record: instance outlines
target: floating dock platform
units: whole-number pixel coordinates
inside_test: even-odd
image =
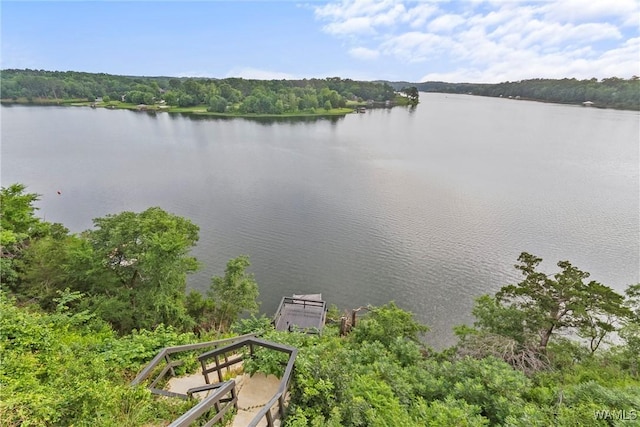
[[[276,330],[287,331],[299,331],[311,333],[320,333],[325,323],[327,308],[326,302],[322,300],[322,294],[309,294],[305,295],[294,295],[291,297],[283,297],[277,311],[273,321]]]

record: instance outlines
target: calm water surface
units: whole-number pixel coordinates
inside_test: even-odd
[[[453,343],[452,325],[470,322],[473,299],[519,279],[513,266],[520,252],[527,251],[544,258],[543,268],[554,273],[557,260],[566,259],[592,274],[592,278],[622,291],[627,285],[639,282],[639,116],[636,112],[604,110],[521,101],[438,94],[422,94],[418,109],[374,110],[333,120],[271,121],[200,119],[170,115],[69,107],[1,107],[2,185],[24,182],[30,191],[42,194],[40,214],[49,221],[61,222],[75,232],[90,228],[94,218],[127,210],[140,211],[154,205],[188,218],[200,226],[200,241],[194,252],[204,267],[188,281],[191,287],[206,290],[212,275],[222,274],[227,260],[240,254],[248,254],[261,291],[262,311],[271,316],[283,294],[321,292],[327,301],[345,309],[394,300],[432,328],[427,341],[438,348]]]

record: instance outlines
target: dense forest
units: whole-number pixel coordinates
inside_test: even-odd
[[[182,108],[202,106],[212,113],[263,114],[276,114],[306,112],[344,108],[348,103],[365,102],[402,104],[417,103],[417,91],[411,97],[398,94],[390,85],[384,83],[366,82],[338,78],[293,80],[250,80],[239,78],[216,79],[204,78],[135,77],[77,72],[65,72],[34,70],[10,70],[1,71],[0,91],[1,97],[4,101],[49,102],[62,102],[70,100],[81,100],[93,102],[97,99],[101,100],[101,106],[115,106],[122,102],[135,105],[141,104],[150,105],[158,104]]]
[[[245,114],[291,114],[344,108],[355,103],[372,103],[391,105],[416,105],[419,101],[418,91],[427,92],[452,93],[534,100],[557,103],[580,104],[590,101],[595,107],[640,110],[640,78],[625,79],[614,77],[599,80],[594,78],[586,80],[568,79],[533,79],[493,84],[430,82],[417,83],[376,81],[369,82],[338,78],[291,80],[254,80],[238,78],[213,79],[203,78],[141,77],[77,72],[8,69],[1,71],[0,96],[4,102],[64,103],[71,101],[90,101],[101,100],[100,106],[120,106],[120,102],[130,105],[161,105],[165,107],[188,108],[198,106],[212,113]]]
[[[29,193],[24,185],[14,184],[0,191],[1,258],[0,321],[0,426],[138,426],[165,425],[191,407],[195,402],[155,397],[143,386],[129,386],[131,379],[165,346],[197,342],[247,332],[259,332],[264,339],[294,346],[299,350],[295,366],[289,410],[284,426],[605,426],[640,425],[640,284],[629,286],[623,295],[589,278],[589,274],[566,261],[557,262],[558,270],[550,274],[539,270],[541,258],[522,252],[514,267],[522,274],[519,283],[503,286],[496,294],[479,296],[473,309],[474,324],[454,327],[459,342],[439,352],[429,347],[425,333],[428,329],[394,303],[363,309],[350,333],[341,337],[337,324],[342,314],[336,307],[329,309],[327,325],[322,334],[275,332],[266,316],[257,317],[259,291],[245,255],[229,260],[222,276],[213,276],[207,293],[186,292],[186,276],[200,267],[189,252],[198,240],[198,226],[155,206],[139,213],[126,212],[95,219],[93,229],[73,235],[62,225],[49,223],[37,217],[38,194]],[[257,353],[245,365],[245,371],[282,374],[282,360],[267,353]],[[197,370],[194,360],[178,368],[178,374]]]
[[[493,84],[463,83],[428,82],[419,83],[397,82],[389,83],[397,89],[409,86],[415,86],[419,91],[426,92],[469,94],[484,96],[526,99],[558,103],[579,104],[590,101],[596,107],[640,110],[640,78],[635,76],[629,80],[615,77],[598,80],[594,78],[587,80],[567,79],[533,79]]]

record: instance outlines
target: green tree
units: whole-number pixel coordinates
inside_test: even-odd
[[[0,365],[0,426],[136,426],[165,425],[192,406],[167,399],[155,399],[145,387],[131,387],[128,382],[162,347],[193,342],[193,334],[179,334],[169,328],[158,328],[152,332],[146,331],[119,339],[105,323],[84,313],[74,313],[67,309],[66,304],[81,297],[77,292],[62,292],[55,313],[47,314],[15,302],[0,291],[0,347],[3,356]]]
[[[219,87],[220,95],[232,103],[236,103],[241,99],[242,95],[240,91],[231,87],[228,83],[222,83]]]
[[[197,270],[198,264],[195,258],[189,256],[189,252],[198,240],[198,227],[187,219],[168,213],[156,206],[139,213],[127,212],[94,219],[96,229],[87,232],[87,236],[102,267],[100,274],[106,271],[110,280],[103,278],[92,291],[95,296],[102,296],[94,300],[95,308],[121,332],[126,332],[131,328],[152,328],[161,323],[187,327],[191,322],[184,305],[187,274]]]
[[[545,352],[550,339],[555,332],[569,329],[588,334],[592,339],[592,350],[595,342],[599,343],[607,332],[613,330],[614,319],[628,314],[622,305],[623,297],[608,287],[594,281],[584,283],[590,274],[580,270],[567,261],[561,261],[557,264],[562,270],[552,276],[536,270],[542,259],[527,253],[522,253],[519,258],[519,264],[515,266],[524,276],[524,280],[517,284],[504,287],[495,295],[500,304],[518,309],[524,313],[526,319],[524,327],[539,336],[538,348]]]
[[[22,258],[25,250],[34,239],[44,236],[50,231],[50,224],[42,221],[35,215],[37,209],[34,205],[40,196],[34,193],[26,193],[26,187],[22,184],[13,184],[0,190],[0,264],[1,284],[9,286],[15,293],[19,285],[19,276],[22,264]]]
[[[629,368],[634,375],[637,376],[640,368],[640,284],[629,286],[625,292],[626,299],[625,306],[629,309],[630,314],[620,333],[626,344],[622,352],[626,353],[629,363]]]
[[[24,258],[24,270],[19,297],[35,301],[44,309],[51,311],[55,308],[55,299],[59,293],[68,288],[78,292],[90,292],[96,283],[101,283],[101,279],[96,273],[102,270],[100,262],[95,258],[90,242],[79,236],[59,233],[36,240],[27,248]]]
[[[255,313],[259,306],[257,300],[259,293],[257,284],[254,279],[252,274],[247,273],[246,269],[251,265],[247,256],[239,256],[239,257],[229,260],[226,266],[224,277],[213,276],[211,286],[208,295],[215,303],[215,318],[217,325],[218,331],[227,331],[233,322],[244,312]]]
[[[224,98],[218,95],[214,95],[209,98],[207,111],[214,112],[222,113],[225,112],[227,105],[227,100]]]
[[[393,348],[396,339],[399,338],[418,342],[420,335],[428,331],[428,327],[417,322],[414,318],[413,314],[407,311],[401,309],[393,302],[391,302],[381,307],[371,307],[367,316],[358,322],[353,334],[354,339],[359,342],[372,341],[379,341],[387,347]]]
[[[550,358],[557,356],[547,351],[550,340],[558,332],[569,332],[588,339],[591,354],[597,350],[607,334],[614,331],[629,316],[629,309],[623,305],[624,299],[610,288],[594,281],[585,282],[589,274],[578,269],[565,260],[557,264],[563,270],[551,276],[536,270],[542,259],[523,252],[519,258],[520,264],[516,265],[525,277],[522,282],[501,288],[494,297],[486,295],[477,299],[473,312],[476,319],[474,327],[460,326],[455,328],[460,341],[457,347],[458,355],[480,358],[491,356],[500,358],[515,368],[531,375],[550,366]]]
[[[412,87],[406,87],[402,89],[401,88],[401,92],[405,94],[409,99],[411,103],[411,104],[416,105],[419,103],[419,94],[418,89],[414,86],[410,86]]]

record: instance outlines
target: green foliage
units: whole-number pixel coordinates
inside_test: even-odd
[[[151,104],[164,100],[167,105],[182,107],[204,106],[209,111],[218,113],[271,114],[310,112],[322,107],[327,110],[345,107],[348,100],[369,100],[381,103],[394,100],[395,92],[389,84],[380,82],[365,82],[339,78],[292,80],[249,80],[238,78],[229,78],[220,80],[191,78],[135,77],[73,72],[61,72],[37,70],[3,70],[0,91],[5,99],[28,99],[32,100],[85,99],[96,100],[94,95],[101,96],[106,104],[106,99],[119,100],[124,96],[129,104]]]
[[[250,264],[247,256],[241,256],[228,261],[224,277],[214,276],[206,297],[195,291],[190,292],[186,300],[186,307],[189,314],[196,322],[196,330],[201,331],[207,331],[215,328],[219,333],[229,331],[234,324],[234,330],[245,330],[249,332],[270,327],[270,321],[264,317],[257,319],[253,316],[238,323],[240,315],[244,313],[254,314],[258,308],[258,286],[252,275],[246,272]]]
[[[22,258],[26,249],[33,239],[46,235],[52,227],[35,216],[37,208],[33,205],[39,199],[39,195],[25,192],[26,188],[23,184],[13,184],[0,190],[0,259],[1,263],[0,276],[1,283],[15,291],[20,287],[20,275],[22,267]]]
[[[595,281],[586,282],[588,275],[565,261],[558,263],[561,271],[551,277],[536,270],[541,259],[523,252],[518,267],[525,277],[519,284],[503,287],[495,297],[481,296],[474,307],[475,325],[458,327],[459,346],[436,354],[419,341],[427,327],[416,322],[412,315],[392,303],[368,309],[347,337],[339,337],[336,327],[326,326],[321,336],[275,331],[266,316],[239,319],[242,314],[256,312],[258,292],[246,255],[228,261],[223,277],[214,277],[207,296],[195,292],[185,295],[185,276],[198,266],[188,252],[198,239],[198,228],[189,221],[154,207],[140,213],[127,212],[95,219],[95,229],[75,236],[59,225],[44,223],[35,217],[37,195],[25,193],[25,186],[15,185],[1,191],[2,281],[19,300],[37,302],[39,306],[21,306],[0,290],[0,418],[2,425],[159,426],[183,413],[190,404],[168,399],[156,399],[143,387],[131,387],[126,383],[163,347],[196,342],[195,334],[181,332],[197,324],[201,334],[210,329],[263,333],[263,338],[299,348],[292,382],[290,416],[284,421],[287,426],[329,426],[458,425],[462,426],[603,425],[593,414],[604,409],[629,411],[640,406],[640,381],[638,374],[640,347],[640,284],[628,287],[625,298]],[[287,356],[260,348],[244,365],[245,371],[282,375]],[[300,108],[315,108],[311,93],[325,105],[339,101],[332,90],[294,87]],[[203,87],[209,87],[209,101],[221,93],[236,94],[231,86],[176,81],[171,86],[197,99]],[[620,327],[621,344],[595,352],[606,335]],[[270,92],[237,82],[243,94],[269,100]],[[187,362],[177,372],[192,371],[197,365],[195,351],[180,357]],[[556,337],[556,331],[571,331],[586,339],[588,344]],[[159,90],[151,85],[134,90]],[[339,311],[334,308],[330,317],[337,319]]]
[[[92,291],[92,283],[98,279],[101,268],[89,242],[85,239],[74,235],[64,235],[60,236],[47,236],[32,242],[24,254],[24,272],[21,277],[20,288],[15,292],[20,298],[35,301],[43,308],[50,311],[55,308],[55,299],[58,293],[68,288],[87,294]]]
[[[105,361],[111,365],[132,375],[136,375],[140,368],[153,359],[162,348],[192,343],[197,341],[193,333],[180,333],[170,326],[165,326],[161,324],[152,331],[146,330],[134,330],[128,335],[118,338],[114,337],[110,339],[104,340],[99,348],[101,354]],[[178,369],[187,370],[195,366],[195,357],[192,361],[192,366],[182,366]]]
[[[219,95],[215,95],[209,98],[207,111],[220,113],[224,113],[226,111],[227,105],[227,100]]]
[[[212,283],[208,295],[215,303],[214,309],[217,326],[219,331],[227,331],[233,322],[244,312],[253,313],[257,311],[258,307],[257,297],[259,293],[257,284],[254,279],[252,274],[247,273],[246,270],[250,265],[248,256],[239,256],[239,257],[229,260],[226,267],[224,277],[216,276],[212,278]]]
[[[566,366],[572,363],[571,356],[583,358],[584,347],[564,344],[561,338],[556,339],[558,346],[551,339],[561,332],[569,332],[586,339],[592,354],[597,350],[607,334],[616,331],[621,324],[632,325],[632,309],[624,305],[624,298],[608,287],[594,281],[586,282],[589,274],[573,266],[567,261],[558,262],[561,271],[552,276],[536,270],[542,259],[523,252],[519,258],[520,263],[516,267],[524,276],[523,281],[515,285],[505,286],[493,297],[486,295],[477,299],[473,311],[476,320],[473,328],[461,325],[455,329],[460,341],[455,349],[458,355],[479,358],[490,356],[499,358],[528,375],[556,366]],[[628,353],[618,352],[630,361],[631,367],[637,366],[637,357]],[[628,333],[633,337],[633,327],[621,331],[623,338]]]
[[[477,427],[489,425],[489,420],[483,417],[480,413],[480,407],[468,404],[466,401],[448,397],[443,401],[439,400],[435,400],[427,404],[424,400],[420,399],[414,410],[413,418],[425,425],[439,427],[457,426],[462,427]]]
[[[249,318],[240,319],[232,324],[231,328],[232,332],[242,335],[252,333],[263,334],[274,329],[271,319],[267,317],[263,314],[258,317],[256,317],[254,313]]]
[[[370,308],[370,315],[361,320],[354,332],[354,339],[359,342],[370,341],[380,341],[384,346],[389,346],[395,341],[396,337],[401,337],[416,341],[418,340],[420,334],[428,331],[428,327],[420,324],[414,320],[412,313],[403,310],[397,307],[395,303],[392,302],[384,306]]]
[[[415,401],[415,382],[413,368],[422,361],[422,348],[415,338],[425,327],[416,323],[411,314],[403,311],[393,304],[373,309],[360,320],[353,333],[341,339],[336,328],[326,327],[322,335],[278,332],[268,332],[264,338],[299,348],[292,391],[292,416],[287,419],[286,425],[334,425],[349,426],[372,425],[417,425],[411,409]],[[264,355],[259,354],[245,365],[252,371],[271,372],[282,372],[282,360],[265,359]],[[400,334],[384,338],[381,330]],[[356,337],[356,331],[361,327],[366,330]]]
[[[462,353],[482,357],[489,354],[500,357],[526,372],[534,371],[545,365],[543,359],[551,338],[559,332],[573,332],[589,340],[590,350],[595,353],[607,334],[616,330],[616,326],[630,315],[630,310],[623,305],[624,298],[608,287],[594,281],[584,282],[589,275],[565,261],[559,262],[560,272],[552,276],[536,270],[542,259],[523,252],[516,267],[524,276],[523,282],[501,288],[495,297],[483,296],[477,299],[473,312],[476,319],[475,328],[458,328],[457,333],[461,338]]]
[[[640,110],[640,78],[634,76],[629,79],[615,77],[605,78],[599,81],[595,79],[578,80],[574,78],[554,79],[533,79],[493,84],[459,83],[428,82],[414,84],[419,91],[428,92],[457,93],[509,98],[508,97],[537,100],[552,102],[578,104],[587,101],[592,101],[598,107]],[[407,85],[406,81],[391,84],[399,89]]]
[[[400,92],[405,95],[408,99],[410,104],[413,105],[417,105],[419,102],[419,94],[418,89],[414,86],[410,86],[412,87],[406,87],[401,89]]]
[[[0,418],[2,425],[42,426],[50,425],[105,426],[129,425],[140,426],[175,417],[186,409],[183,403],[155,399],[145,388],[131,388],[126,381],[126,372],[118,366],[114,365],[106,353],[101,352],[106,343],[118,340],[105,324],[80,314],[74,314],[65,309],[65,304],[77,298],[78,294],[70,293],[60,296],[58,313],[49,315],[19,307],[2,292],[0,296],[0,341]],[[119,348],[130,353],[135,352],[124,342]]]
[[[428,363],[425,367],[432,377],[423,385],[422,396],[430,400],[443,400],[447,398],[459,399],[482,408],[482,414],[493,423],[503,423],[509,415],[518,414],[524,404],[522,392],[529,387],[529,380],[521,373],[512,369],[508,364],[491,357],[480,360],[467,358],[458,361],[441,363]]]
[[[140,213],[127,212],[94,219],[96,229],[88,232],[87,237],[96,256],[102,263],[101,280],[93,285],[92,292],[103,297],[94,301],[94,306],[99,315],[111,322],[118,331],[125,332],[134,328],[152,328],[162,323],[185,327],[192,324],[184,305],[186,281],[186,274],[195,271],[198,267],[197,261],[187,254],[198,240],[198,227],[186,219],[168,213],[157,207],[148,209]]]
[[[629,369],[635,376],[639,376],[640,364],[640,283],[629,287],[625,292],[626,298],[625,305],[631,313],[626,323],[620,331],[620,335],[627,345],[620,349],[620,352],[625,359]]]
[[[522,345],[534,338],[533,332],[526,328],[528,321],[526,312],[515,307],[501,304],[499,300],[491,297],[487,295],[483,295],[476,300],[472,313],[476,319],[474,326],[478,329],[494,334],[502,335],[510,338]]]

